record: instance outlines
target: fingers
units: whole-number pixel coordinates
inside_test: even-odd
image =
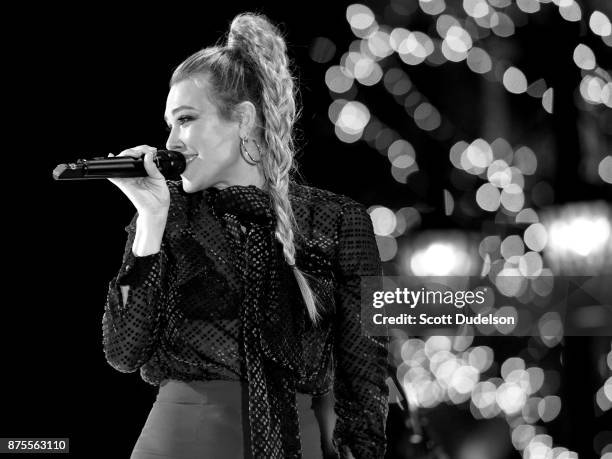
[[[141,145],[136,147],[135,147],[122,151],[118,156],[129,156],[137,158],[141,157],[144,154],[149,152],[154,153],[158,150],[154,147],[146,145]]]
[[[144,160],[144,166],[147,173],[151,178],[165,180],[165,177],[161,173],[157,167],[153,159],[154,159],[155,152],[149,152],[145,153]]]

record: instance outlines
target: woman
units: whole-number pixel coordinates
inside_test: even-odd
[[[381,274],[370,218],[363,207],[347,198],[292,182],[289,175],[293,165],[292,129],[296,114],[293,79],[289,71],[285,43],[275,27],[263,15],[243,14],[233,20],[225,46],[206,48],[187,58],[172,74],[165,114],[170,133],[165,148],[183,153],[188,161],[180,181],[166,181],[153,162],[154,147],[144,146],[128,149],[119,155],[144,158],[148,178],[112,179],[138,210],[129,227],[122,267],[110,284],[103,321],[104,352],[109,363],[120,372],[139,371],[145,381],[161,388],[132,454],[132,459],[159,458],[299,458],[332,457],[383,458],[387,409],[386,362],[386,339],[365,336],[360,327],[360,276]]]

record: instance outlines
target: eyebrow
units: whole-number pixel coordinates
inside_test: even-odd
[[[186,105],[182,105],[172,110],[171,114],[173,114],[183,109],[190,109],[197,110],[196,108],[191,106]],[[164,121],[168,122],[167,118],[164,114]]]

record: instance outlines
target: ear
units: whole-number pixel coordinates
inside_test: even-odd
[[[253,129],[255,128],[257,115],[256,110],[254,104],[249,101],[245,101],[240,103],[236,106],[236,112],[238,116],[239,126],[239,134],[241,138],[245,138],[251,136],[253,133]]]

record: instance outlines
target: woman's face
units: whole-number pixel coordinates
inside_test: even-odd
[[[164,118],[170,130],[165,148],[184,154],[187,158],[187,167],[181,175],[184,190],[189,193],[203,190],[210,187],[223,188],[232,185],[251,185],[253,172],[247,168],[248,164],[242,159],[239,151],[240,139],[240,125],[238,121],[227,121],[221,118],[216,107],[209,97],[209,84],[204,76],[196,79],[187,79],[173,85],[168,94]]]

